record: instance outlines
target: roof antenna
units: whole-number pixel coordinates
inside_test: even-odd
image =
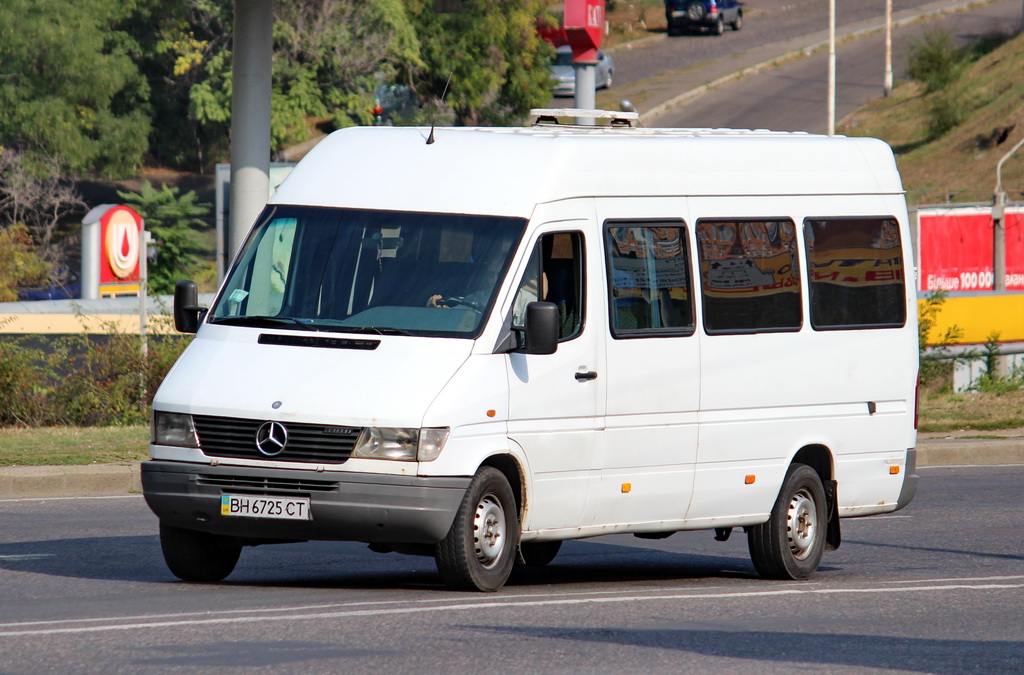
[[[436,111],[432,119],[430,132],[427,141],[426,139],[426,144],[432,144],[435,142],[434,129],[437,112]],[[449,76],[442,94],[441,103],[443,104],[445,97],[446,96],[453,73],[453,70]]]

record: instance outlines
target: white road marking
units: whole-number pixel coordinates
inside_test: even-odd
[[[38,554],[16,554],[0,555],[0,560],[18,560],[41,559],[51,557],[55,554],[48,553],[40,553]]]
[[[120,623],[72,627],[22,628],[17,627],[39,624],[0,624],[0,637],[38,636],[60,634],[77,634],[159,628],[196,627],[200,626],[331,619],[465,611],[486,609],[490,610],[514,608],[638,602],[718,599],[723,600],[757,597],[780,597],[802,595],[882,594],[918,592],[932,592],[1012,590],[1024,589],[1024,583],[999,583],[973,584],[958,583],[943,585],[931,585],[897,588],[890,587],[785,589],[712,593],[683,592],[660,595],[626,595],[619,597],[596,597],[592,595],[557,599],[529,600],[514,597],[498,601],[465,601],[448,604],[434,604],[441,601],[420,601],[428,604],[410,607],[408,602],[399,601],[384,603],[357,603],[336,606],[345,608],[332,611],[311,612],[306,608],[299,608],[303,613],[262,616],[227,616],[211,617],[212,611],[177,616],[181,619],[156,621],[140,621],[148,617],[116,617],[75,620],[81,622],[99,622],[116,621]],[[237,612],[277,612],[290,610],[237,610]],[[403,604],[403,607],[384,608],[384,604]]]
[[[27,502],[66,501],[106,500],[121,499],[135,499],[144,497],[141,493],[139,494],[96,496],[55,497],[30,497],[18,498],[0,499],[0,504],[6,503]]]

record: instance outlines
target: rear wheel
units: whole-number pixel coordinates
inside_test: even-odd
[[[742,13],[738,13],[736,19],[732,22],[731,27],[733,31],[737,31],[741,30],[743,23]]]
[[[474,477],[462,501],[448,535],[436,545],[435,559],[438,570],[448,587],[470,590],[496,591],[506,582],[515,561],[519,541],[520,527],[515,500],[509,482],[502,473],[493,467],[483,467]]]
[[[712,28],[713,35],[720,36],[724,34],[724,20],[720,14]]]
[[[232,572],[240,556],[241,546],[234,538],[160,524],[160,537],[161,547],[166,564],[172,573],[180,579],[193,582],[214,582],[222,580]]]
[[[823,486],[817,473],[807,465],[793,464],[789,469],[768,521],[748,529],[748,547],[754,565],[761,577],[775,579],[805,579],[815,572],[820,562],[824,548],[827,525],[826,502]]]
[[[679,28],[675,22],[670,10],[666,10],[666,27],[667,35],[671,36],[675,36],[680,34]]]

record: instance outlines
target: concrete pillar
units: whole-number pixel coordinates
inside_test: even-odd
[[[591,110],[596,109],[596,61],[574,61],[575,73],[575,107],[579,109]],[[576,124],[589,125],[594,124],[594,117],[580,117],[576,119]]]
[[[244,240],[246,235],[268,199],[270,152],[273,0],[234,0],[234,13],[231,151],[231,184],[228,246],[225,253],[229,263]]]

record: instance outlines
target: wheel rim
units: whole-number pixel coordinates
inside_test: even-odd
[[[481,498],[477,506],[474,519],[474,535],[475,549],[478,561],[485,568],[490,568],[496,565],[504,549],[504,545],[507,535],[506,519],[500,502],[495,495],[489,493]]]
[[[704,15],[704,10],[702,6],[698,4],[691,4],[688,9],[688,15],[691,20],[695,21],[699,21],[703,19]]]
[[[791,497],[787,517],[787,532],[790,550],[794,557],[798,560],[807,559],[812,553],[817,534],[817,511],[815,501],[809,491],[801,489]]]

